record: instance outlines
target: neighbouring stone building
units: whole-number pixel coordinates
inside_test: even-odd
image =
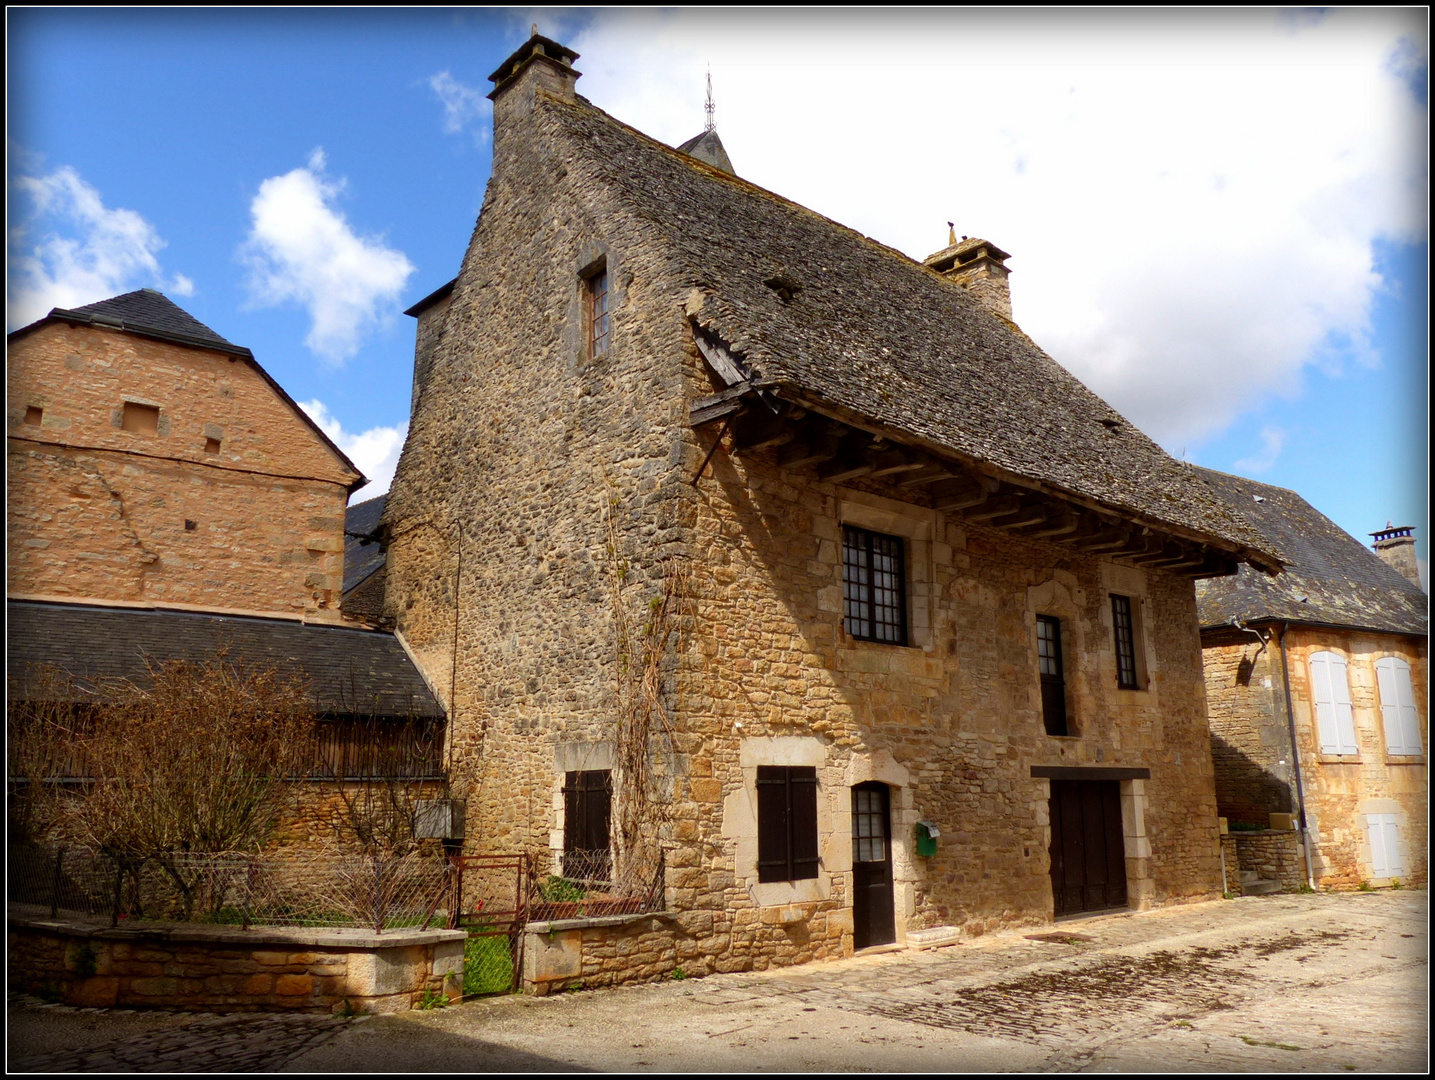
[[[1234,509],[1038,349],[1010,319],[1004,251],[958,237],[924,265],[735,175],[712,130],[681,152],[636,132],[575,94],[574,52],[537,34],[495,72],[492,180],[458,278],[419,304],[412,425],[379,528],[386,549],[384,609],[450,709],[454,784],[467,797],[467,853],[533,852],[550,873],[582,881],[644,874],[662,853],[671,947],[629,946],[691,973],[803,962],[886,942],[935,942],[1080,911],[1209,899],[1221,892],[1220,849],[1193,578],[1281,567],[1275,549]],[[626,977],[568,957],[575,980]]]
[[[1212,470],[1198,470],[1208,483],[1246,516],[1289,561],[1287,571],[1275,579],[1243,569],[1232,577],[1205,580],[1197,585],[1218,805],[1233,826],[1271,826],[1308,840],[1309,864],[1301,870],[1319,887],[1424,882],[1428,873],[1428,598],[1419,586],[1411,528],[1389,528],[1375,534],[1375,554],[1292,491]]]
[[[7,657],[12,697],[31,693],[34,674],[50,666],[72,676],[82,697],[109,680],[145,681],[148,664],[180,659],[201,662],[221,654],[255,666],[297,670],[312,680],[316,708],[329,719],[441,724],[444,713],[396,638],[345,621],[341,615],[346,501],[366,479],[243,346],[234,345],[154,290],[144,289],[71,310],[59,309],[7,337]],[[341,724],[328,730],[331,751],[354,757],[353,735]]]

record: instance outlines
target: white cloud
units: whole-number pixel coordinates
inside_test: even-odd
[[[389,427],[381,426],[368,429],[360,433],[347,432],[339,421],[320,400],[316,399],[298,404],[337,446],[341,449],[371,482],[358,492],[359,499],[367,499],[383,493],[389,489],[407,433],[407,424]]]
[[[580,92],[621,119],[671,144],[702,131],[705,68],[711,63],[719,130],[739,174],[920,259],[946,244],[948,219],[964,234],[985,236],[1012,253],[1013,307],[1024,330],[1095,390],[1169,447],[1200,441],[1270,394],[1297,394],[1304,365],[1331,362],[1331,343],[1349,344],[1368,361],[1372,303],[1382,286],[1372,251],[1376,239],[1414,240],[1425,235],[1424,109],[1410,90],[1423,61],[1423,15],[1410,11],[1341,10],[1315,20],[1236,10],[827,12],[822,18],[762,11],[603,11],[572,45],[583,54]]]
[[[156,254],[166,245],[152,224],[134,210],[106,207],[99,192],[70,167],[66,165],[45,176],[21,175],[12,180],[13,220],[8,239],[7,325],[13,329],[43,317],[53,307],[75,308],[149,285],[164,288],[180,295],[191,295],[195,289],[192,280],[180,274],[167,285]]]
[[[473,139],[477,145],[484,145],[489,138],[491,124],[490,117],[491,104],[483,91],[459,82],[452,77],[449,71],[445,70],[430,77],[429,85],[444,108],[444,131],[449,134],[460,134],[471,124],[477,124]]]
[[[1234,462],[1234,468],[1245,473],[1262,473],[1273,467],[1283,448],[1286,433],[1280,428],[1268,426],[1261,431],[1262,449],[1258,454]]]
[[[414,267],[403,253],[385,246],[381,238],[359,236],[335,206],[345,182],[325,179],[326,160],[322,149],[315,149],[306,166],[263,181],[251,205],[252,229],[241,253],[251,269],[249,284],[251,302],[262,307],[296,302],[307,308],[312,324],[304,344],[326,361],[339,364],[357,352],[366,333],[387,321]]]

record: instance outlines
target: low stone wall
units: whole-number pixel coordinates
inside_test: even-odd
[[[1264,830],[1232,833],[1229,838],[1235,841],[1239,870],[1255,871],[1261,879],[1278,882],[1284,891],[1297,891],[1306,880],[1304,858],[1300,843],[1300,834],[1295,830]],[[1232,874],[1228,856],[1227,873]]]
[[[1243,895],[1240,879],[1239,855],[1235,834],[1224,834],[1220,836],[1225,884],[1225,890],[1227,897],[1239,897]]]
[[[540,996],[556,991],[619,985],[624,983],[651,981],[671,975],[679,966],[680,941],[688,936],[680,915],[667,913],[581,918],[530,923],[526,926],[523,955],[523,990]]]
[[[405,1011],[418,1005],[425,992],[458,1000],[462,994],[465,934],[458,930],[389,930],[380,934],[365,930],[316,928],[240,928],[192,924],[152,923],[110,928],[107,921],[83,916],[50,919],[46,910],[11,904],[8,913],[8,987],[80,1006],[179,1009],[218,1012],[292,1011],[373,1013]]]

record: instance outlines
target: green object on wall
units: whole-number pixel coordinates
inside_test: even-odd
[[[939,829],[930,821],[922,820],[916,824],[916,855],[921,856],[934,856],[937,852],[937,839],[940,834]]]

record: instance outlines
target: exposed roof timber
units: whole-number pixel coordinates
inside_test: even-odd
[[[734,417],[734,450],[743,451],[776,448],[779,466],[788,469],[816,466],[820,479],[837,483],[863,476],[890,476],[899,487],[927,486],[934,508],[1030,537],[1069,545],[1090,554],[1122,559],[1137,565],[1209,576],[1226,575],[1236,560],[1249,560],[1262,569],[1271,571],[1254,553],[1208,536],[1197,536],[1169,523],[1148,521],[1118,507],[1100,505],[1069,492],[1053,490],[1028,478],[1010,476],[987,463],[961,461],[951,451],[813,399],[809,394],[751,377],[695,401],[690,413],[693,426]]]

